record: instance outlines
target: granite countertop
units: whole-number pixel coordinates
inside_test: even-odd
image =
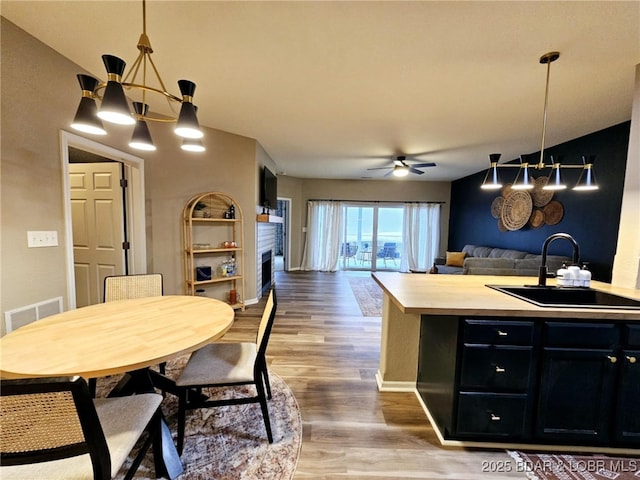
[[[537,285],[537,277],[506,276],[408,274],[395,272],[376,272],[371,275],[400,311],[407,314],[457,315],[482,315],[528,317],[601,319],[612,320],[640,320],[640,310],[624,309],[541,307],[492,289],[485,285]],[[640,301],[640,290],[617,287],[602,282],[592,281],[591,288],[635,299]],[[549,279],[548,285],[555,286],[555,280]]]

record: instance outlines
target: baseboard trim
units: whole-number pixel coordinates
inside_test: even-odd
[[[416,392],[416,387],[415,382],[407,381],[384,381],[381,374],[379,370],[378,370],[375,376],[379,392]]]

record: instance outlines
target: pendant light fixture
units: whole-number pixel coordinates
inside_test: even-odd
[[[541,140],[540,157],[538,163],[530,165],[527,155],[521,155],[521,164],[497,164],[501,154],[490,154],[490,166],[480,187],[487,190],[496,189],[503,187],[498,175],[498,167],[520,168],[512,185],[512,189],[519,190],[528,190],[535,187],[530,170],[540,171],[544,169],[552,168],[542,189],[547,190],[559,190],[566,189],[566,185],[562,180],[561,169],[583,169],[577,184],[572,190],[597,190],[598,188],[592,166],[596,156],[590,156],[588,160],[582,155],[582,164],[564,164],[561,157],[550,156],[551,162],[548,166],[544,160],[549,89],[550,65],[560,57],[560,52],[554,51],[542,55],[539,60],[541,64],[547,64]]]
[[[137,46],[140,53],[125,76],[125,61],[113,55],[102,55],[107,74],[107,82],[101,82],[90,75],[79,74],[78,78],[82,91],[81,101],[71,127],[82,132],[102,135],[106,134],[101,121],[124,125],[135,125],[131,141],[128,145],[132,148],[149,151],[157,150],[152,140],[148,125],[148,121],[176,123],[174,131],[178,136],[187,139],[201,139],[203,135],[197,117],[197,109],[193,104],[193,100],[196,84],[188,80],[179,80],[178,84],[181,97],[168,92],[151,56],[153,50],[146,32],[146,0],[142,0],[143,31],[139,38]],[[152,95],[164,98],[173,114],[167,115],[150,113],[147,97]],[[147,69],[153,70],[157,87],[147,82]],[[185,148],[183,143],[182,149],[188,151],[204,151],[204,146],[200,140],[194,148]],[[96,99],[100,100],[100,106],[96,106]],[[175,107],[180,104],[179,115]]]

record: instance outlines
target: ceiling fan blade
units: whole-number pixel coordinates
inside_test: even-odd
[[[424,163],[414,164],[409,165],[414,168],[432,167],[436,166],[436,164],[432,162],[428,162]]]
[[[391,166],[387,166],[389,167],[383,167],[369,168],[366,170],[377,170],[388,169],[392,169],[395,167]]]
[[[410,168],[409,166],[409,171],[412,173],[421,175],[425,172],[416,169],[411,166]]]

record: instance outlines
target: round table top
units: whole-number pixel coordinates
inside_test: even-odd
[[[183,354],[191,352],[221,337],[232,326],[235,312],[227,303],[210,298],[194,296],[159,296],[102,303],[65,312],[44,318],[13,331],[0,339],[0,378],[11,378],[79,375],[87,378],[98,377],[131,371],[155,365]]]

